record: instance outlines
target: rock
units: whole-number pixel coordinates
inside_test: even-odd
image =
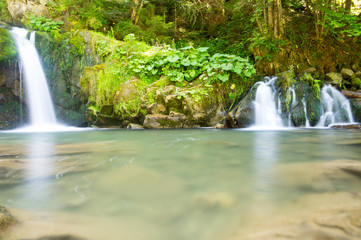
[[[361,122],[361,100],[360,98],[356,98],[354,99],[350,99],[350,103],[354,119],[354,121],[359,122]]]
[[[173,95],[167,95],[165,98],[165,104],[168,111],[180,111],[178,110],[182,109],[182,102],[181,97],[175,94],[171,94]]]
[[[312,67],[310,67],[302,71],[302,75],[303,74],[307,73],[312,75],[313,74],[317,72],[316,68]]]
[[[134,77],[132,79],[122,84],[117,90],[113,99],[113,104],[116,105],[123,102],[128,102],[136,97],[137,97],[138,91],[137,87],[139,84],[140,80]]]
[[[342,94],[347,98],[350,99],[357,99],[357,98],[361,99],[361,92],[346,90],[342,90]]]
[[[354,74],[353,70],[345,68],[342,68],[341,72],[342,78],[347,80],[351,79],[354,75]]]
[[[314,91],[310,91],[306,97],[306,103],[307,117],[311,126],[316,126],[319,121],[321,114],[321,101],[320,99]]]
[[[361,71],[357,71],[354,75],[355,75],[355,77],[361,78]]]
[[[174,112],[172,112],[168,115],[156,114],[149,114],[145,116],[145,119],[143,125],[146,128],[156,129],[165,128],[182,128],[186,126],[189,127],[186,123],[187,121],[187,117],[183,114],[178,113]]]
[[[98,127],[105,127],[109,128],[116,127],[121,127],[123,123],[123,121],[119,120],[119,119],[107,116],[101,114],[97,114],[97,116],[96,121],[92,124]]]
[[[0,233],[2,233],[8,229],[9,227],[17,222],[16,220],[5,207],[0,205]]]
[[[339,73],[333,72],[329,72],[331,73],[327,73],[325,77],[326,77],[326,79],[327,83],[331,84],[335,86],[340,86],[340,85],[342,82],[342,75]]]
[[[164,114],[166,113],[166,109],[164,105],[159,103],[152,103],[151,105],[147,106],[147,109],[148,113],[153,114]]]
[[[128,123],[127,129],[130,129],[135,130],[144,129],[144,127],[140,125],[132,123],[130,123],[129,125]]]
[[[253,102],[255,98],[257,87],[258,86],[254,86],[246,96],[226,115],[225,120],[225,126],[229,128],[238,128],[236,127],[242,128],[251,126],[255,121],[254,117],[255,113],[255,107]]]
[[[112,105],[104,104],[101,108],[100,110],[100,114],[107,115],[107,116],[111,116],[113,114],[113,110],[114,106]]]
[[[161,122],[164,122],[167,118],[167,116],[166,115],[156,114],[149,114],[145,116],[145,121],[144,119],[143,125],[145,128],[156,129],[162,128],[162,126]]]
[[[29,240],[87,240],[84,238],[82,238],[71,235],[60,235],[56,236],[46,236],[38,238],[32,239],[26,239]]]
[[[203,193],[205,194],[200,194],[196,196],[193,200],[193,204],[194,204],[196,208],[202,208],[207,210],[214,209],[227,209],[233,206],[235,199],[230,193]]]
[[[42,15],[47,16],[48,12],[46,5],[47,1],[45,0],[7,0],[8,9],[13,19],[14,19],[20,22],[20,21],[24,15],[32,13],[33,14],[37,16],[41,16]]]
[[[297,127],[304,126],[306,125],[306,121],[304,107],[302,102],[298,102],[296,106],[292,109],[291,118],[291,120],[293,124],[293,126]]]
[[[336,124],[328,126],[331,128],[338,129],[361,129],[361,124],[355,123],[357,124]]]
[[[351,90],[356,90],[361,89],[361,76],[359,77],[355,77],[355,76],[351,78],[351,84],[350,82],[351,88]]]
[[[361,69],[358,63],[354,63],[353,65],[352,63],[351,69],[356,72],[361,70]]]

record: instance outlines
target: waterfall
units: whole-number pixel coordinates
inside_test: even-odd
[[[33,31],[30,35],[30,41],[26,37],[28,30],[14,27],[10,32],[14,40],[18,50],[23,74],[25,83],[25,89],[28,107],[30,114],[30,126],[36,128],[42,129],[57,125],[56,117],[44,72],[41,63],[39,56],[35,47],[35,34]]]
[[[330,85],[327,85],[322,88],[321,95],[321,102],[322,114],[319,121],[317,125],[319,127],[326,127],[333,124],[347,124],[354,123],[353,117],[350,104],[346,97],[342,95],[343,94]]]
[[[305,97],[302,99],[302,105],[303,103],[305,117],[306,123],[305,127],[308,128],[310,127],[310,125],[307,114],[307,109]]]
[[[294,89],[295,88],[290,88],[290,89],[292,93],[292,107],[295,107],[296,106],[298,102],[297,103],[296,93]]]
[[[274,91],[272,87],[273,83],[275,82],[277,78],[273,78],[266,82],[259,82],[258,87],[256,91],[256,97],[254,102],[255,108],[255,123],[254,127],[259,128],[277,128],[282,127],[282,121],[278,110],[276,106],[275,95]]]

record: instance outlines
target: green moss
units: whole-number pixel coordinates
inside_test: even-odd
[[[10,13],[7,7],[7,3],[6,0],[0,0],[0,21],[9,22],[11,22],[12,18]]]
[[[86,42],[84,38],[80,32],[79,29],[78,31],[71,33],[69,37],[69,44],[71,44],[72,48],[71,47],[71,52],[76,55],[84,55],[85,53],[86,46]]]
[[[11,35],[7,29],[3,28],[0,27],[0,62],[8,62],[13,60],[16,58],[17,54],[16,46],[11,37]]]

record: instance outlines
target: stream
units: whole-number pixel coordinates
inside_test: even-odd
[[[82,131],[29,133],[0,131],[0,203],[6,206],[21,223],[15,226],[4,239],[37,239],[48,236],[74,236],[80,239],[113,240],[119,239],[136,240],[210,240],[249,239],[257,239],[252,234],[259,233],[276,222],[281,226],[287,218],[287,224],[312,219],[307,215],[324,214],[324,207],[331,213],[360,205],[361,180],[358,176],[337,170],[337,163],[361,164],[361,132],[357,130],[307,129],[291,129],[280,131],[226,130],[204,129],[174,130],[126,130],[86,129]],[[339,208],[329,208],[330,204],[334,207],[340,203]]]

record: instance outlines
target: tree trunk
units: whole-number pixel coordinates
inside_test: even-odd
[[[273,3],[267,3],[270,5],[267,7],[268,11],[268,25],[270,29],[272,29],[274,25],[273,9]]]
[[[345,9],[347,12],[351,12],[352,0],[345,0]]]

